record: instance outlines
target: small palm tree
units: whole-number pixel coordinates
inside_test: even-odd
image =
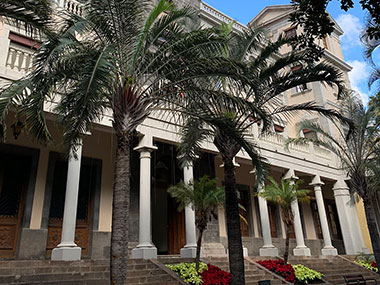
[[[341,100],[340,107],[342,114],[352,121],[354,128],[350,131],[337,122],[333,121],[335,128],[335,135],[333,135],[315,122],[308,121],[304,121],[299,124],[299,130],[308,129],[316,133],[316,138],[292,138],[287,140],[287,145],[294,144],[302,144],[309,143],[326,148],[335,154],[340,159],[342,168],[347,174],[350,180],[350,190],[353,197],[357,194],[363,201],[367,223],[374,253],[377,264],[380,264],[380,238],[376,223],[375,214],[373,207],[372,200],[380,191],[380,121],[376,119],[377,111],[374,107],[365,108],[361,100],[356,94],[350,93]]]
[[[179,204],[178,211],[182,211],[187,206],[191,206],[195,211],[195,223],[199,233],[197,242],[196,259],[196,270],[199,271],[200,254],[203,232],[206,230],[208,222],[210,221],[212,216],[217,217],[217,212],[218,206],[223,205],[225,199],[224,188],[222,187],[218,187],[216,179],[212,179],[210,180],[208,176],[204,176],[192,184],[187,185],[181,182],[174,186],[172,186],[167,190],[170,194]]]
[[[257,195],[279,206],[281,210],[281,217],[286,226],[286,236],[284,258],[284,263],[287,263],[289,254],[289,250],[290,230],[294,223],[294,214],[291,205],[295,202],[308,200],[307,194],[311,191],[309,190],[298,189],[303,182],[304,181],[300,180],[294,182],[290,180],[281,179],[281,183],[279,185],[272,177],[268,177],[271,184],[265,186],[262,192],[259,192]]]

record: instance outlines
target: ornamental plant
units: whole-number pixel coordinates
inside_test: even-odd
[[[295,272],[296,282],[298,284],[308,284],[314,281],[320,281],[323,277],[324,275],[321,273],[311,269],[301,264],[296,264],[298,265],[292,265],[293,268]]]
[[[373,261],[371,262],[360,260],[355,260],[355,263],[369,270],[373,271],[377,273],[378,271],[377,265],[376,262]]]
[[[231,282],[231,275],[230,273],[220,269],[219,267],[209,264],[207,264],[207,269],[203,271],[200,275],[202,279],[203,283],[201,284],[206,285],[229,285]]]
[[[202,272],[208,268],[209,267],[205,264],[206,263],[200,262],[199,267],[199,271],[197,272],[196,268],[195,263],[181,263],[173,265],[168,264],[166,266],[179,275],[186,283],[194,285],[202,284],[203,282],[201,277],[198,273],[198,272]]]
[[[262,260],[258,261],[258,263],[266,268],[271,271],[274,272],[282,277],[287,281],[293,283],[295,283],[296,279],[295,271],[291,265],[289,264],[285,264],[283,260],[281,259],[277,259],[279,260]]]

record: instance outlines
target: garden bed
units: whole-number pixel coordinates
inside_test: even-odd
[[[215,284],[224,285],[229,285],[231,281],[231,277],[229,273],[220,269],[219,267],[201,262],[198,273],[195,268],[195,263],[181,263],[172,265],[170,264],[166,266],[179,275],[186,283],[194,285],[202,284],[205,285],[211,285]]]
[[[280,276],[290,283],[299,284],[324,284],[323,278],[323,274],[300,264],[294,265],[288,264],[284,264],[284,260],[278,259],[276,260],[261,260],[257,262],[259,264],[272,272]]]

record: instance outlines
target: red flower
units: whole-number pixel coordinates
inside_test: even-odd
[[[231,281],[231,278],[230,273],[227,272],[222,270],[218,267],[213,265],[208,264],[208,269],[204,271],[200,274],[204,285],[229,285]]]
[[[371,264],[371,266],[377,268],[377,265],[375,261],[372,261]]]
[[[287,281],[293,283],[296,281],[295,274],[295,272],[293,268],[290,264],[284,264],[284,260],[278,259],[280,260],[262,260],[258,261],[258,263],[266,268],[271,271],[281,276]]]

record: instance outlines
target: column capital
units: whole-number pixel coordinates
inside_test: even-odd
[[[299,179],[300,178],[296,176],[294,171],[293,169],[289,169],[285,175],[284,174],[284,179],[286,180],[290,180],[294,181]]]
[[[337,181],[337,182],[334,183],[333,188],[334,192],[336,190],[348,190],[349,188],[346,182],[343,178],[339,178]]]
[[[150,135],[146,134],[142,136],[139,143],[137,147],[134,148],[135,151],[142,152],[152,152],[158,149],[157,147],[153,145],[153,137]]]
[[[326,184],[321,180],[319,175],[316,175],[312,180],[312,182],[308,185],[315,186],[321,186]]]
[[[236,162],[235,156],[233,159],[233,164],[235,168],[241,167],[240,166],[240,164]],[[223,168],[224,167],[224,163],[223,163],[218,167]]]

